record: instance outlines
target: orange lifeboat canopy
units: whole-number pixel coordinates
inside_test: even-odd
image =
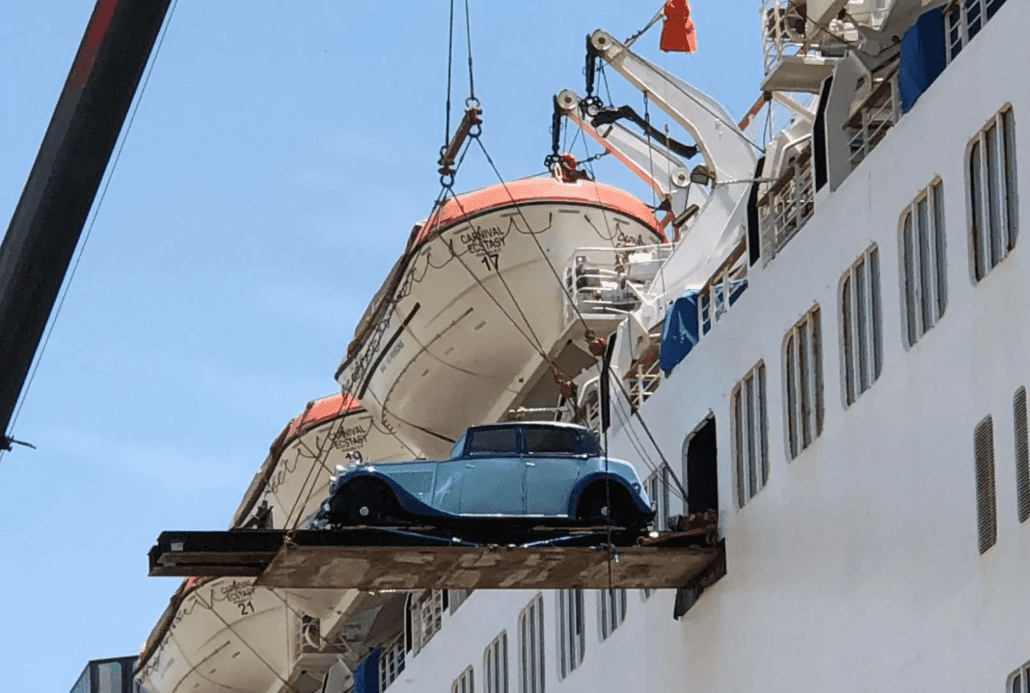
[[[564,183],[550,177],[542,177],[517,180],[491,186],[459,195],[445,202],[434,213],[417,231],[409,246],[409,250],[417,247],[434,231],[485,212],[505,207],[515,207],[526,204],[565,202],[597,206],[634,218],[654,230],[656,243],[665,243],[667,239],[651,208],[632,194],[612,186],[587,180]]]
[[[270,452],[273,457],[278,457],[290,440],[312,427],[347,413],[361,409],[360,402],[348,393],[340,393],[310,401],[303,412],[291,420],[275,440],[270,447]]]

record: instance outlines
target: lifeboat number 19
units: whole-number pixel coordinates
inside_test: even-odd
[[[486,253],[481,259],[481,260],[488,270],[499,271],[499,253]]]

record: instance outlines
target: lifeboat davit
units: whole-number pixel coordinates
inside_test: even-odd
[[[354,590],[276,590],[254,585],[254,578],[201,577],[184,580],[141,651],[136,678],[146,693],[255,693],[316,691],[322,674],[342,658],[340,647],[331,644],[346,624],[362,594]],[[271,445],[269,455],[254,478],[234,516],[231,527],[296,528],[327,495],[330,474],[337,464],[366,460],[388,462],[417,456],[390,434],[375,425],[370,414],[350,395],[338,394],[310,401],[303,412],[291,420]]]
[[[587,180],[565,182],[552,178],[522,179],[460,195],[438,207],[425,223],[414,228],[406,250],[362,317],[336,377],[339,383],[358,398],[380,426],[432,457],[446,456],[451,444],[469,425],[501,419],[540,375],[540,367],[553,359],[556,342],[568,333],[571,320],[563,305],[566,271],[580,248],[626,248],[658,245],[666,241],[652,209],[626,191]]]

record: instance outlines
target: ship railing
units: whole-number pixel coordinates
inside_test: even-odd
[[[570,400],[566,400],[557,406],[553,407],[517,407],[508,411],[507,420],[514,421],[574,421],[576,415],[575,408]]]
[[[717,321],[721,319],[747,285],[747,240],[742,238],[740,242],[701,288],[698,297],[698,335],[702,336],[708,333]]]
[[[898,72],[896,67],[880,79],[869,95],[845,123],[845,130],[848,136],[851,166],[852,170],[859,165],[882,140],[891,127],[896,124],[901,115],[898,85]]]
[[[582,401],[583,423],[600,436],[602,432],[601,429],[602,420],[600,404],[599,379],[595,379],[588,384],[588,391]]]
[[[672,245],[650,245],[618,248],[606,247],[586,247],[577,249],[564,273],[564,281],[567,292],[565,303],[565,320],[572,320],[580,316],[622,316],[639,308],[643,301],[643,292],[658,274],[663,264],[673,250]]]
[[[760,221],[762,257],[766,263],[773,258],[814,214],[814,187],[811,150],[810,146],[787,163],[782,173],[758,201]]]
[[[658,356],[659,352],[659,344],[654,344],[645,351],[638,363],[631,368],[625,378],[627,382],[630,405],[632,409],[636,410],[656,392],[662,381],[662,375]]]
[[[378,662],[379,693],[383,693],[399,676],[405,668],[405,644],[404,639],[402,635],[394,642],[383,649]]]
[[[989,19],[993,17],[1005,0],[955,0],[946,7],[944,12],[945,26],[946,59],[948,64],[956,57],[972,38],[978,34]]]
[[[808,49],[806,38],[806,25],[807,19],[803,11],[787,0],[764,0],[761,7],[763,42],[763,60],[764,74],[768,75],[777,64],[787,57],[806,53]]]

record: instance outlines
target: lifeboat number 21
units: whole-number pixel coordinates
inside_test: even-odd
[[[481,260],[488,270],[499,271],[499,253],[489,253],[483,256]]]

